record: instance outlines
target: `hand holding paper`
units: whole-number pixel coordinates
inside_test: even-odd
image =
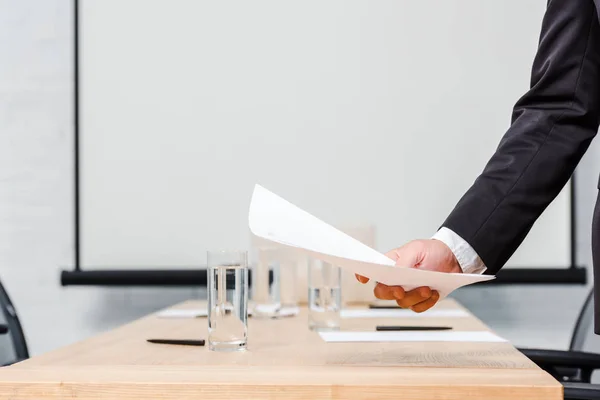
[[[404,266],[397,266],[394,260],[322,221],[257,184],[253,193],[249,211],[249,229],[259,243],[280,247],[299,252],[335,265],[388,286],[402,286],[406,291],[425,286],[437,291],[441,299],[461,286],[492,279],[494,276],[430,271]]]
[[[385,254],[397,263],[396,265],[422,269],[423,270],[435,271],[447,273],[461,273],[462,270],[457,260],[452,252],[444,243],[434,240],[414,240],[401,247]],[[423,312],[434,306],[439,299],[439,293],[436,291],[431,291],[430,288],[424,287],[405,293],[402,287],[394,286],[388,286],[378,282],[374,290],[374,295],[378,298],[384,300],[395,300],[400,307],[409,308],[416,312]],[[358,281],[362,283],[369,282],[369,278],[357,275]]]

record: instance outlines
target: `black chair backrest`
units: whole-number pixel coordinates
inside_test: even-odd
[[[594,316],[594,308],[593,295],[594,291],[592,286],[592,288],[587,296],[577,319],[571,339],[569,350],[576,351],[583,351],[585,342],[591,328]]]
[[[9,330],[8,334],[11,338],[14,351],[17,361],[23,360],[29,358],[29,353],[22,327],[15,309],[7,292],[0,281],[0,309],[1,309],[5,319],[5,323]]]

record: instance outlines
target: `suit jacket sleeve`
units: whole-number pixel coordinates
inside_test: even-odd
[[[514,105],[511,124],[483,171],[459,202],[443,224],[466,240],[480,256],[487,268],[486,273],[496,273],[506,262],[522,242],[539,216],[563,188],[598,130],[600,109],[600,33],[597,13],[592,0],[549,0],[545,14],[537,52],[532,69],[530,90]]]

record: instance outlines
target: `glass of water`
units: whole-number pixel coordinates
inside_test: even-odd
[[[309,328],[313,330],[338,330],[340,326],[341,296],[341,281],[342,277],[340,268],[325,262],[318,260],[310,260],[308,268],[308,292]]]
[[[247,346],[248,292],[248,278],[247,251],[209,251],[207,255],[208,291],[208,339],[209,349],[215,351],[228,351],[245,350]]]
[[[253,317],[262,318],[271,318],[276,316],[281,308],[280,289],[280,268],[279,252],[273,249],[263,248],[257,248],[257,261],[252,270],[252,300],[253,306],[252,313]],[[272,283],[270,277],[272,273],[273,280]]]
[[[298,277],[298,260],[288,256],[281,261],[279,268],[279,279],[278,279],[281,304],[281,309],[294,309],[298,307],[297,285]]]

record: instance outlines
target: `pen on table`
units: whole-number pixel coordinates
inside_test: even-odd
[[[164,344],[184,345],[199,346],[204,346],[205,344],[205,340],[201,339],[202,340],[190,340],[170,339],[147,339],[147,341],[151,343]]]
[[[453,327],[443,326],[376,326],[376,331],[422,331],[445,330],[449,330]]]
[[[370,308],[368,309],[402,309],[402,308],[396,305],[375,304],[370,304],[368,307]]]

